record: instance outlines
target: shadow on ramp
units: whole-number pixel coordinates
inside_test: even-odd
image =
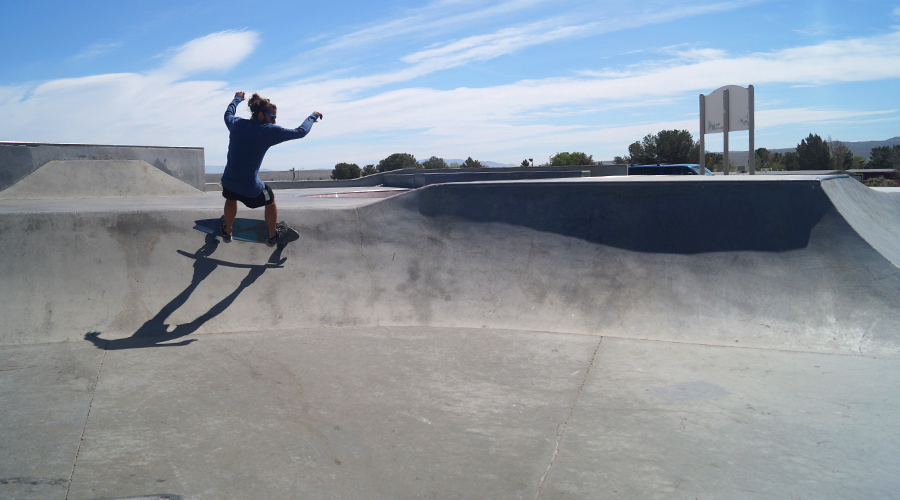
[[[812,230],[833,206],[817,179],[803,182],[626,182],[573,184],[541,183],[495,185],[474,185],[452,184],[430,186],[417,192],[418,198],[406,198],[416,204],[412,208],[427,217],[457,217],[479,223],[503,223],[577,238],[593,243],[639,252],[681,254],[741,251],[782,252],[807,248]]]
[[[194,333],[204,324],[228,309],[241,293],[255,282],[268,269],[281,268],[287,259],[281,255],[285,247],[280,245],[270,256],[266,264],[261,265],[239,264],[210,258],[220,243],[218,239],[212,235],[207,235],[203,246],[194,253],[190,253],[178,250],[179,254],[194,260],[192,278],[188,287],[168,303],[152,318],[146,322],[129,338],[113,340],[102,339],[99,332],[88,332],[83,338],[92,343],[99,349],[114,350],[156,347],[186,346],[197,339],[189,339],[171,343],[168,342],[188,336]],[[166,319],[184,305],[200,284],[205,280],[220,266],[250,270],[247,275],[233,292],[217,303],[205,313],[188,323],[177,325],[170,331]]]

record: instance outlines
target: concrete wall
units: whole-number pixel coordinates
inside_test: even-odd
[[[19,181],[50,161],[57,160],[141,160],[199,190],[204,190],[205,161],[203,148],[132,146],[69,144],[31,143],[2,142],[0,146],[0,192]]]
[[[464,171],[458,172],[454,171],[397,173],[390,172],[384,174],[383,184],[388,187],[408,188],[412,189],[434,184],[460,182],[499,181],[508,180],[549,179],[559,178],[590,177],[590,171],[546,171],[542,170],[518,171],[480,171]]]
[[[370,187],[383,185],[391,187],[402,187],[413,188],[438,183],[495,180],[563,178],[584,176],[583,172],[589,172],[589,176],[594,177],[627,175],[627,165],[583,165],[581,166],[547,167],[516,167],[438,170],[404,169],[370,175],[362,178],[346,180],[296,181],[277,181],[265,182],[274,189],[298,189],[344,187]],[[218,184],[212,183],[206,186],[206,191],[221,190]],[[432,176],[431,180],[442,179],[436,182],[429,181],[427,177],[414,178],[402,176]],[[464,174],[477,174],[468,177]],[[384,176],[394,176],[389,179]]]

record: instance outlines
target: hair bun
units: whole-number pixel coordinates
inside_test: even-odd
[[[270,100],[262,98],[258,93],[254,93],[248,102],[248,106],[254,115],[259,112],[267,112],[272,106]]]

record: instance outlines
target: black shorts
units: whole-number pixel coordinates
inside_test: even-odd
[[[222,195],[228,200],[241,201],[247,208],[256,208],[268,205],[274,203],[274,193],[268,185],[264,185],[264,189],[260,194],[255,197],[247,197],[231,191],[223,187]]]

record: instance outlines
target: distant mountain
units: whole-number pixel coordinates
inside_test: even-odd
[[[857,142],[837,141],[835,142],[841,142],[848,147],[854,156],[861,156],[869,160],[871,149],[883,146],[892,146],[900,144],[900,136],[883,141],[861,141]],[[747,151],[729,151],[729,159],[734,161],[735,165],[746,165],[748,157]],[[779,153],[796,152],[796,148],[784,148],[780,149],[769,149],[770,152]]]
[[[483,165],[487,167],[491,167],[495,168],[498,167],[515,167],[520,165],[518,164],[505,164],[491,161],[481,160],[477,160]],[[455,162],[461,164],[465,162],[465,159],[445,159],[445,162],[448,164]]]
[[[884,141],[872,141],[848,142],[840,141],[850,149],[854,156],[862,156],[869,160],[871,149],[878,147],[900,145],[900,136],[895,137]]]

